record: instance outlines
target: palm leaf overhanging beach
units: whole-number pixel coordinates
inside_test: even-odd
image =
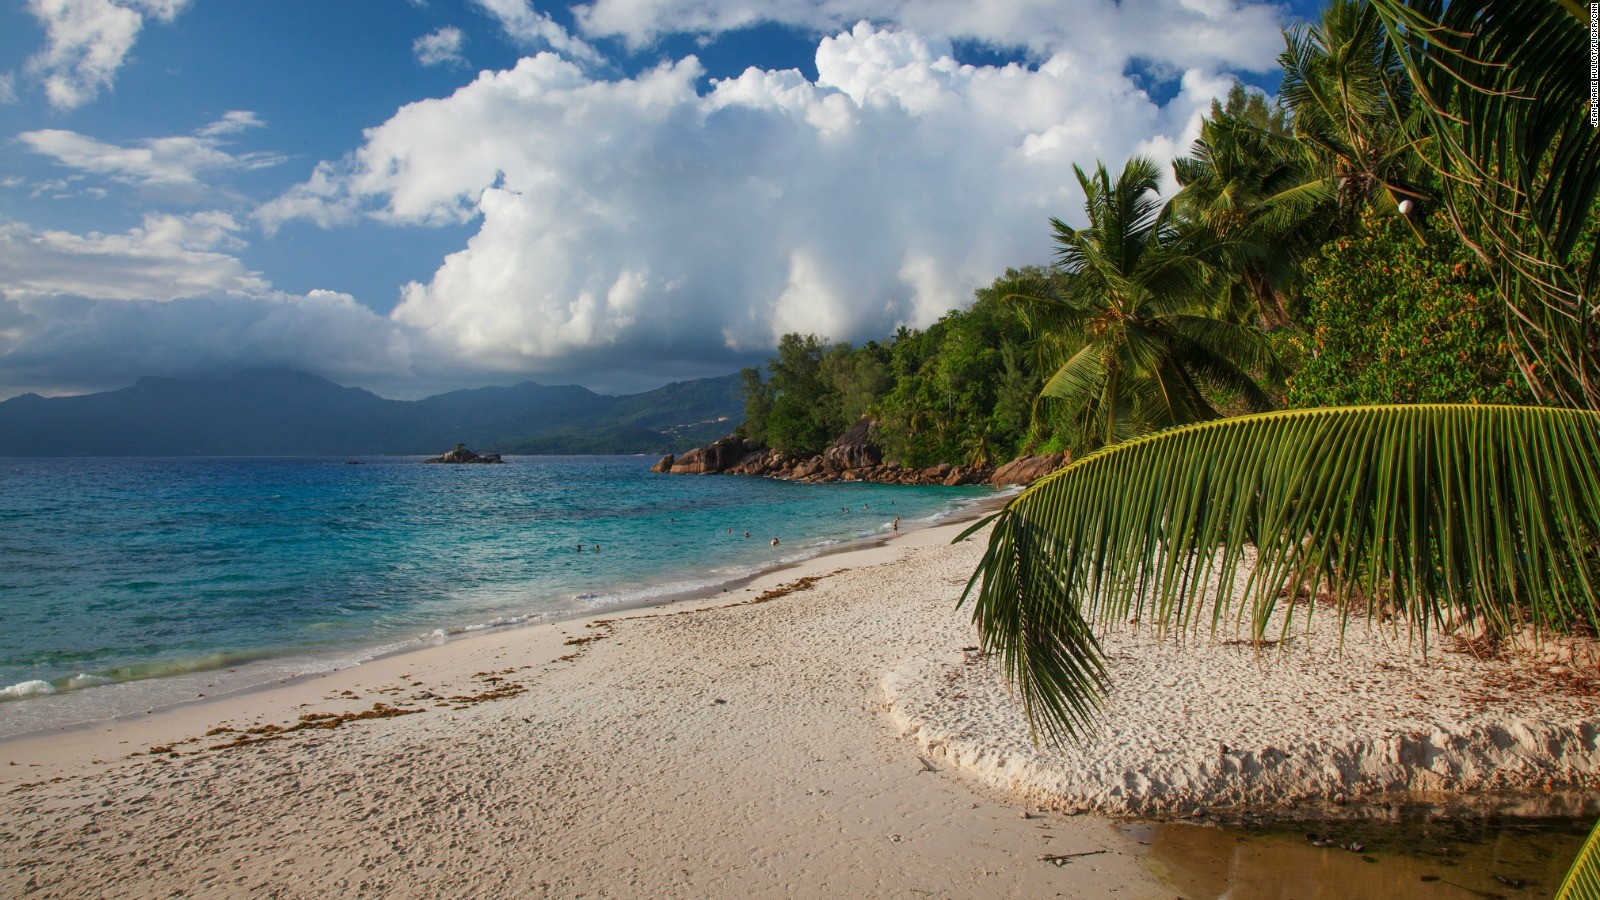
[[[1095,632],[1131,620],[1157,628],[1213,628],[1248,616],[1251,635],[1260,639],[1281,607],[1283,630],[1293,626],[1295,596],[1331,604],[1343,624],[1351,615],[1386,620],[1423,640],[1438,631],[1479,625],[1502,635],[1527,626],[1545,634],[1600,622],[1600,587],[1594,548],[1600,532],[1600,414],[1571,410],[1495,406],[1433,405],[1329,408],[1267,413],[1181,427],[1116,445],[1082,458],[1018,495],[995,517],[988,550],[967,588],[984,647],[997,654],[1036,731],[1052,738],[1085,736],[1096,724],[1109,682]]]
[[[1600,897],[1600,823],[1596,824],[1572,865],[1556,894],[1557,900],[1592,900]]]

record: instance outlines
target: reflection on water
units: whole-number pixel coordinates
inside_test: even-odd
[[[1338,820],[1304,817],[1334,810],[1297,811],[1298,821],[1244,821],[1220,827],[1183,823],[1143,823],[1126,826],[1128,833],[1148,848],[1147,865],[1188,900],[1225,897],[1231,900],[1325,900],[1397,898],[1551,898],[1600,811],[1600,799],[1590,794],[1560,792],[1539,797],[1492,797],[1458,801],[1450,805],[1398,804],[1337,809]]]

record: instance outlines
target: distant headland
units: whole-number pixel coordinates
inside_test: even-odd
[[[460,443],[489,452],[505,454],[651,454],[683,452],[725,434],[743,418],[738,375],[677,382],[643,393],[619,396],[601,394],[576,385],[544,385],[530,381],[511,386],[460,390],[411,401],[386,399],[360,388],[346,387],[310,373],[284,369],[252,369],[221,378],[188,379],[146,377],[121,390],[50,399],[31,393],[0,402],[0,456],[301,456],[432,455]]]

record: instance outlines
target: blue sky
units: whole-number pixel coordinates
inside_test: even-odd
[[[205,374],[255,365],[293,365],[394,396],[530,378],[621,391],[730,370],[757,359],[788,329],[856,341],[931,322],[1005,268],[1047,258],[1046,216],[1074,214],[1070,164],[1181,152],[1209,98],[1236,77],[1271,91],[1281,24],[1314,8],[1229,0],[822,0],[599,0],[571,7],[514,0],[13,0],[0,10],[0,396],[106,389],[146,374]]]

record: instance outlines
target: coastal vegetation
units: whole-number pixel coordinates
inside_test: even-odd
[[[1588,34],[1583,10],[1565,0],[1449,4],[1439,0],[1332,0],[1318,21],[1286,31],[1280,102],[1238,88],[1214,106],[1189,157],[1174,162],[1175,195],[1158,200],[1159,171],[1146,159],[1080,172],[1087,226],[1052,220],[1058,252],[1053,264],[1009,273],[924,333],[901,328],[886,344],[855,348],[792,335],[785,342],[813,349],[817,379],[793,380],[787,356],[744,374],[751,435],[797,448],[796,431],[772,427],[781,404],[843,411],[844,385],[822,374],[821,358],[869,355],[888,370],[851,405],[874,418],[883,447],[918,462],[1065,449],[1079,456],[998,513],[988,553],[969,588],[985,648],[996,651],[1042,733],[1071,736],[1092,727],[1106,683],[1095,630],[1132,619],[1181,628],[1245,617],[1257,639],[1300,599],[1428,635],[1468,626],[1495,636],[1595,631],[1600,624],[1600,570],[1593,548],[1600,533],[1600,479],[1592,472],[1600,429],[1600,350],[1593,323],[1600,135],[1588,126],[1586,80],[1573,65]],[[813,444],[848,420],[842,412],[802,433]],[[1233,572],[1248,559],[1254,566],[1238,585]]]
[[[1354,616],[1422,638],[1453,631],[1497,641],[1527,630],[1537,636],[1600,631],[1600,485],[1592,466],[1600,451],[1600,395],[1593,321],[1595,207],[1600,138],[1589,126],[1583,78],[1573,66],[1588,20],[1576,3],[1424,0],[1332,0],[1320,22],[1285,34],[1283,98],[1305,170],[1336,187],[1327,203],[1333,234],[1289,277],[1287,291],[1258,290],[1257,318],[1290,312],[1286,341],[1303,359],[1284,400],[1306,409],[1250,415],[1131,437],[1109,433],[1106,446],[1033,485],[996,516],[987,552],[967,588],[984,648],[997,654],[1038,735],[1071,738],[1095,728],[1109,681],[1096,633],[1114,623],[1133,621],[1180,629],[1248,622],[1252,640],[1292,628],[1298,602],[1331,608],[1342,623]],[[1598,826],[1561,893],[1588,896],[1595,880]],[[1261,284],[1267,280],[1234,263],[1234,283]],[[1485,300],[1491,290],[1501,310],[1497,335]],[[1474,401],[1424,405],[1343,405],[1430,400]]]
[[[1171,164],[1177,190],[1158,196],[1164,173],[1148,159],[1078,171],[1086,225],[1051,219],[1056,259],[1006,273],[926,330],[906,328],[860,346],[790,333],[764,368],[743,370],[744,435],[793,455],[817,453],[865,414],[886,457],[908,466],[997,463],[1025,453],[1085,452],[1178,425],[1273,409],[1384,403],[1524,403],[1596,409],[1596,339],[1589,308],[1570,299],[1594,284],[1596,178],[1567,171],[1574,166],[1600,171],[1600,142],[1586,125],[1576,75],[1514,35],[1546,35],[1551,48],[1573,49],[1584,35],[1560,2],[1463,7],[1421,2],[1333,0],[1318,20],[1286,31],[1278,99],[1237,85],[1206,117],[1190,153]],[[1473,56],[1480,46],[1507,55],[1505,64]],[[1510,90],[1520,99],[1481,94]]]

